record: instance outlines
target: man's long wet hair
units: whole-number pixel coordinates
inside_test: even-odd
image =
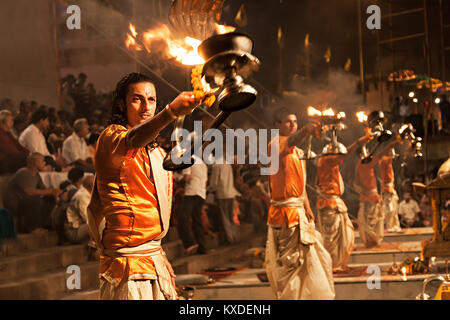
[[[154,83],[152,79],[146,75],[139,73],[130,73],[121,79],[117,84],[113,94],[111,117],[109,123],[110,124],[118,124],[126,127],[128,123],[127,117],[126,104],[126,97],[130,85],[143,82],[147,82]],[[120,107],[122,101],[124,107],[122,111]]]

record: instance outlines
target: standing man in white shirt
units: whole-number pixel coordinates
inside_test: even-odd
[[[216,202],[219,208],[221,225],[220,226],[221,230],[219,230],[219,241],[221,244],[230,245],[237,242],[236,228],[233,220],[234,206],[234,199],[238,193],[234,186],[234,176],[232,164],[220,164],[214,163],[212,167],[209,186],[210,191],[215,193]]]
[[[400,202],[399,207],[399,215],[401,218],[402,222],[408,226],[409,227],[413,227],[413,226],[417,219],[420,212],[420,209],[418,203],[413,199],[412,198],[410,193],[406,192],[403,197],[403,200]]]
[[[194,156],[195,161],[194,165],[182,171],[183,179],[185,182],[185,188],[184,197],[177,213],[177,224],[179,236],[182,240],[184,247],[189,254],[194,252],[198,247],[197,254],[206,254],[207,252],[206,244],[202,222],[202,209],[206,196],[206,188],[208,176],[208,169],[206,164],[199,158]],[[192,226],[188,221],[192,216]]]
[[[87,119],[81,118],[74,121],[73,128],[74,126],[74,132],[64,141],[62,149],[62,155],[66,162],[70,164],[74,164],[78,167],[84,171],[94,172],[94,167],[92,157],[86,142],[85,138],[89,133],[89,125]]]

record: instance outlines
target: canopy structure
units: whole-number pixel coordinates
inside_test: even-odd
[[[425,75],[418,75],[412,70],[405,69],[390,73],[388,77],[388,82],[394,82],[398,83],[400,82],[408,86],[414,87],[418,89],[429,88],[433,93],[446,91],[450,91],[450,82],[445,82],[439,79],[430,77]]]

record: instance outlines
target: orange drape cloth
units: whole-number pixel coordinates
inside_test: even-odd
[[[361,190],[360,197],[360,201],[365,202],[369,202],[376,203],[380,201],[380,197],[377,191],[372,193],[371,190],[377,190],[377,184],[374,169],[374,165],[377,164],[373,161],[367,164],[362,164],[361,161],[358,161],[356,169],[356,174],[357,184]]]
[[[340,186],[340,174],[339,167],[343,162],[343,157],[339,155],[327,155],[329,156],[320,157],[318,161],[317,168],[317,186],[322,194],[331,196],[336,195],[338,196],[342,195],[343,191]],[[334,209],[338,206],[335,199],[327,199],[323,197],[318,196],[317,201],[317,209],[328,208]]]
[[[105,217],[106,223],[102,238],[102,242],[105,249],[116,249],[124,247],[134,247],[155,239],[162,231],[161,221],[155,187],[149,158],[145,148],[129,149],[126,144],[126,137],[128,129],[119,125],[110,125],[101,134],[98,141],[95,158],[95,163],[97,178],[97,187],[100,199],[99,211],[93,212],[97,225]],[[139,274],[141,279],[156,279],[156,274],[154,264],[151,257],[147,256],[141,257],[114,257],[102,256],[100,260],[100,274],[117,286],[127,272],[128,276]],[[173,181],[169,181],[170,186]]]
[[[305,178],[303,172],[303,167],[302,160],[300,160],[298,150],[294,147],[288,147],[288,136],[280,136],[274,139],[279,139],[279,168],[278,172],[270,176],[271,198],[276,201],[284,200],[290,198],[297,198],[302,196],[305,183]],[[294,208],[278,208],[270,205],[268,216],[268,225],[287,225],[291,226],[299,223],[298,209]],[[275,141],[271,141],[268,148],[270,154],[271,145]]]

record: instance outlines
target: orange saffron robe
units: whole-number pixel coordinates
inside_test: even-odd
[[[305,178],[303,172],[303,164],[300,158],[299,150],[296,150],[296,147],[288,147],[288,136],[278,136],[279,142],[279,171],[269,177],[270,182],[271,196],[272,200],[279,201],[291,198],[298,198],[302,196],[305,183]],[[299,216],[297,208],[278,208],[271,205],[268,214],[268,225],[284,225],[293,226],[299,224]],[[270,154],[271,145],[275,141],[270,141],[268,150]]]
[[[102,238],[102,243],[105,249],[116,249],[124,247],[134,247],[154,239],[163,232],[156,194],[156,190],[151,169],[149,158],[145,148],[129,149],[126,144],[126,136],[129,129],[119,125],[110,125],[103,131],[98,140],[95,158],[95,164],[97,179],[97,187],[101,203],[98,210],[93,213],[97,226],[104,216],[106,223]],[[118,285],[126,275],[141,279],[157,279],[154,263],[150,256],[134,257],[117,257],[101,256],[99,274],[114,285]],[[171,203],[172,175],[169,175],[169,203]]]
[[[383,156],[378,163],[378,168],[380,177],[381,185],[381,192],[393,193],[394,189],[394,176],[393,165],[392,167],[393,160],[392,156]]]
[[[360,202],[370,202],[375,203],[380,202],[380,197],[377,190],[377,184],[374,170],[374,166],[377,164],[373,161],[367,164],[362,164],[361,161],[358,161],[356,169],[356,181],[361,191],[360,196]]]
[[[317,170],[317,185],[321,193],[325,195],[334,196],[338,196],[342,195],[343,191],[343,186],[341,186],[342,182],[339,167],[343,162],[343,157],[339,155],[327,155],[318,159]],[[317,209],[329,208],[333,209],[337,209],[337,203],[335,199],[329,199],[319,196],[317,198]]]

